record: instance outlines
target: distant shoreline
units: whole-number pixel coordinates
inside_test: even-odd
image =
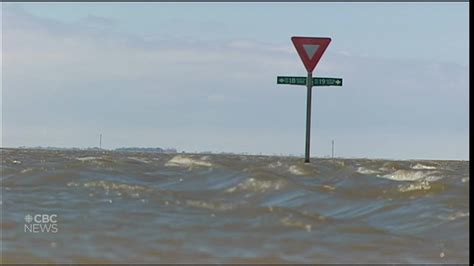
[[[268,157],[276,157],[299,158],[303,158],[305,155],[294,155],[260,154],[243,153],[223,152],[210,152],[206,151],[204,152],[166,151],[153,150],[157,148],[122,148],[112,149],[86,148],[79,148],[39,147],[0,147],[0,150],[26,150],[49,151],[81,152],[96,152],[119,153],[127,153],[134,154],[138,153],[151,154],[183,155],[204,156],[217,156],[221,155],[234,156]],[[324,157],[314,156],[310,158],[321,160],[365,160],[378,161],[382,160],[389,161],[448,161],[469,162],[469,160],[453,159],[407,159],[385,158],[352,157]]]

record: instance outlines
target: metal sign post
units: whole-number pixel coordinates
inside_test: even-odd
[[[308,71],[307,82],[307,104],[306,125],[306,132],[305,153],[305,163],[309,163],[310,161],[310,140],[311,120],[311,112],[312,92],[312,73]]]

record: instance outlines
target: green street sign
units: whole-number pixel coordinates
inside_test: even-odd
[[[306,82],[307,78],[305,77],[296,77],[284,76],[280,76],[278,77],[277,78],[277,84],[281,84],[298,85],[306,85]]]
[[[343,82],[343,78],[334,78],[320,77],[317,77],[313,78],[313,86],[342,86]],[[306,82],[307,78],[305,77],[280,76],[278,76],[277,79],[277,84],[298,85],[305,85],[306,87]]]
[[[334,78],[320,77],[317,77],[313,78],[313,86],[342,86],[343,81],[342,78]]]

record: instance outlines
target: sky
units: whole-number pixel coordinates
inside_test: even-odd
[[[469,95],[468,60],[469,52],[468,3],[14,3],[2,3],[2,147],[36,146],[87,147],[99,146],[99,134],[103,135],[103,147],[110,149],[129,146],[150,147],[173,147],[186,152],[225,152],[302,155],[304,151],[306,112],[306,88],[302,86],[276,85],[278,75],[303,76],[307,73],[290,40],[291,36],[331,37],[332,41],[312,76],[339,77],[345,79],[342,87],[313,87],[311,156],[327,156],[331,154],[331,140],[335,140],[336,156],[349,157],[404,159],[469,159]]]

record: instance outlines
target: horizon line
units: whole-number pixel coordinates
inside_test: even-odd
[[[174,148],[148,147],[122,147],[111,149],[95,147],[80,148],[78,147],[56,147],[52,146],[46,147],[41,146],[29,147],[25,146],[13,147],[6,147],[0,146],[0,150],[14,149],[18,150],[22,149],[27,150],[27,149],[34,150],[53,150],[57,149],[69,151],[107,151],[112,152],[119,151],[116,149],[128,148],[147,149],[155,149],[157,148],[165,150],[164,152],[147,152],[150,153],[173,154],[185,154],[192,155],[196,154],[205,155],[235,155],[254,156],[277,157],[287,157],[304,158],[304,154],[297,155],[293,154],[278,154],[274,153],[272,154],[266,153],[238,152],[218,151],[220,152],[206,151],[197,151],[187,152],[184,150],[179,151],[178,149]],[[337,156],[331,157],[329,154],[324,156],[311,156],[311,158],[318,159],[348,159],[375,160],[404,161],[463,161],[470,162],[469,158],[467,159],[440,159],[406,158],[405,159],[399,158],[375,157],[342,156]],[[175,152],[165,152],[171,149],[175,149]],[[131,152],[141,152],[139,151],[128,151]]]

